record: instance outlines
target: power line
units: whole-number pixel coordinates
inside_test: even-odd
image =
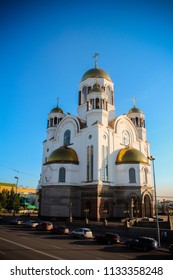
[[[38,178],[36,177],[39,177],[34,174],[29,173],[17,170],[18,169],[8,168],[10,167],[0,166],[2,167],[16,172],[22,174],[34,177]]]
[[[24,174],[30,176],[37,177],[39,177],[33,174],[28,173],[16,170],[16,169],[9,168],[9,169],[17,172],[21,174]]]

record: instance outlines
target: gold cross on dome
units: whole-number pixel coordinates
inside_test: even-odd
[[[99,67],[98,66],[97,61],[98,63],[97,56],[99,56],[99,53],[95,53],[93,56],[93,57],[95,60],[95,68]]]
[[[136,98],[132,98],[134,105],[135,108],[136,106]]]

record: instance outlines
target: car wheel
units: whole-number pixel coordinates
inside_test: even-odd
[[[111,245],[112,244],[110,240],[108,240],[107,243],[109,245]]]

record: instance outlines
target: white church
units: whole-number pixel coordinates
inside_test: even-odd
[[[97,53],[95,59],[95,67],[85,72],[82,77],[79,86],[77,116],[66,113],[58,106],[52,109],[48,116],[48,121],[46,133],[47,137],[43,144],[42,168],[38,187],[40,195],[40,216],[46,218],[55,217],[60,219],[75,218],[79,219],[85,217],[87,212],[87,218],[99,221],[105,217],[109,220],[126,217],[149,217],[153,215],[154,208],[151,165],[148,159],[150,155],[150,144],[147,140],[146,136],[145,117],[144,113],[135,105],[125,114],[117,116],[114,98],[114,84],[109,74],[97,66]]]

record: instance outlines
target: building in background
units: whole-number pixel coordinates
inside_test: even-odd
[[[125,114],[117,116],[114,95],[114,84],[109,74],[103,70],[97,67],[97,60],[95,60],[95,67],[89,70],[83,75],[79,84],[78,103],[78,115],[65,114],[62,109],[58,106],[52,109],[48,116],[47,131],[46,129],[47,137],[43,144],[42,166],[40,179],[38,187],[40,195],[40,215],[43,217],[51,217],[66,218],[72,216],[76,218],[80,218],[85,217],[87,212],[88,218],[99,220],[105,217],[111,219],[126,217],[149,217],[153,215],[153,210],[154,206],[151,167],[147,157],[150,156],[150,144],[147,140],[145,122],[145,114],[135,105]],[[69,96],[69,110],[70,108],[70,100],[73,96]]]
[[[19,186],[16,189],[16,184],[12,184],[8,183],[0,182],[0,193],[4,190],[6,190],[10,192],[13,189],[15,193],[16,193],[20,195],[20,202],[21,206],[25,206],[33,204],[38,208],[39,207],[38,202],[38,198],[37,191],[36,189],[27,187]]]

